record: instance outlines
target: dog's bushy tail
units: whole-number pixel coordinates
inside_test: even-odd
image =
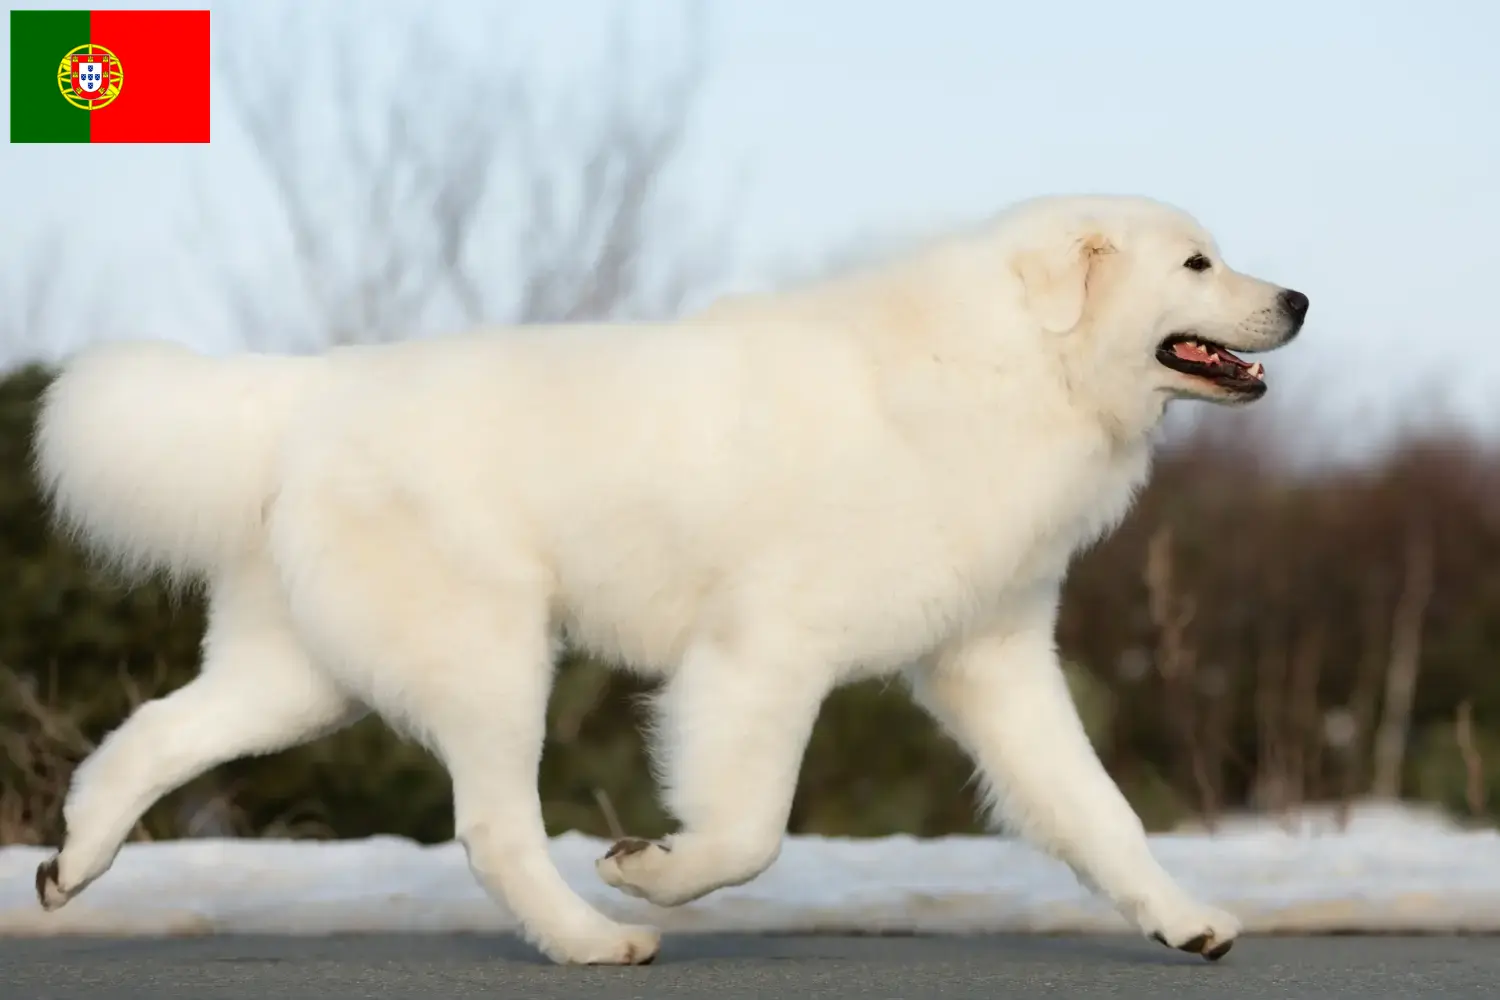
[[[163,570],[176,580],[202,578],[264,543],[264,511],[276,488],[276,461],[287,425],[318,364],[317,359],[251,355],[218,359],[164,341],[111,343],[84,351],[67,365],[43,396],[34,440],[35,469],[42,488],[61,524],[116,568],[133,573]]]

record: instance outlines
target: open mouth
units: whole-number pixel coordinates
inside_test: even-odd
[[[1156,356],[1161,364],[1175,371],[1197,378],[1234,393],[1259,396],[1265,392],[1264,366],[1258,362],[1252,364],[1241,359],[1224,347],[1186,332],[1168,337],[1157,347]]]

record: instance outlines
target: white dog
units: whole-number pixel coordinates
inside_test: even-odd
[[[655,744],[667,802],[682,828],[667,844],[622,840],[597,865],[601,878],[625,892],[669,907],[754,878],[777,858],[804,747],[824,696],[850,679],[903,673],[917,698],[977,760],[999,818],[1068,865],[1147,936],[1214,959],[1240,932],[1234,916],[1196,902],[1154,861],[1140,822],[1096,758],[1067,693],[1053,643],[1060,584],[1072,555],[1118,523],[1147,474],[1150,433],[1173,397],[1240,403],[1263,394],[1262,371],[1229,353],[1277,348],[1303,326],[1307,296],[1234,272],[1192,218],[1145,198],[1059,197],[1022,202],[985,227],[931,245],[899,262],[784,294],[733,300],[681,323],[527,328],[332,351],[320,357],[202,357],[163,342],[100,346],[77,357],[48,391],[37,431],[38,471],[61,520],[119,567],[207,581],[211,604],[201,677],[138,710],[79,768],[65,807],[66,843],[37,873],[41,903],[57,908],[106,871],[139,814],[161,795],[225,760],[293,747],[373,711],[430,746],[452,774],[456,829],[477,880],[516,914],[528,939],[557,962],[646,963],[658,953],[658,931],[614,922],[579,898],[551,863],[535,785],[555,648],[560,640],[664,680]]]

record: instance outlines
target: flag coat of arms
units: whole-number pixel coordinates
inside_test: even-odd
[[[10,139],[11,143],[207,143],[210,137],[210,23],[208,10],[10,11]]]

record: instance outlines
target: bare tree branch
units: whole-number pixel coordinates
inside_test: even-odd
[[[1394,799],[1400,796],[1403,764],[1410,726],[1410,718],[1421,656],[1423,624],[1433,587],[1433,543],[1426,526],[1415,526],[1408,533],[1403,588],[1394,613],[1383,712],[1374,747],[1372,794],[1378,798]]]
[[[1460,704],[1455,717],[1455,739],[1458,745],[1465,769],[1465,799],[1470,815],[1476,819],[1483,816],[1486,805],[1486,790],[1483,757],[1476,744],[1473,719],[1472,701],[1467,699]]]
[[[401,72],[385,83],[357,61],[356,25],[341,33],[344,43],[317,48],[333,58],[297,58],[311,31],[283,31],[277,61],[240,49],[221,61],[224,80],[285,226],[304,313],[318,345],[375,341],[415,335],[435,323],[552,322],[671,314],[693,286],[708,280],[714,255],[695,245],[663,245],[664,176],[677,157],[705,71],[703,5],[688,5],[689,47],[681,65],[654,81],[640,71],[622,25],[616,25],[603,74],[584,85],[590,115],[567,114],[568,100],[546,100],[520,69],[455,57],[453,46],[419,24],[401,36]],[[265,292],[228,288],[224,299],[248,342],[264,341]],[[327,67],[333,78],[324,87],[307,79],[306,67]],[[307,94],[336,94],[339,107],[309,104]],[[224,275],[229,285],[247,283],[245,275]]]
[[[1164,684],[1164,694],[1180,747],[1187,759],[1190,777],[1198,798],[1199,812],[1205,826],[1210,832],[1216,828],[1221,798],[1219,786],[1210,761],[1211,754],[1202,726],[1197,695],[1199,673],[1197,650],[1190,641],[1188,630],[1198,610],[1197,602],[1191,594],[1184,593],[1176,576],[1172,530],[1164,525],[1156,530],[1149,542],[1144,572],[1150,616],[1157,635],[1156,666]]]

